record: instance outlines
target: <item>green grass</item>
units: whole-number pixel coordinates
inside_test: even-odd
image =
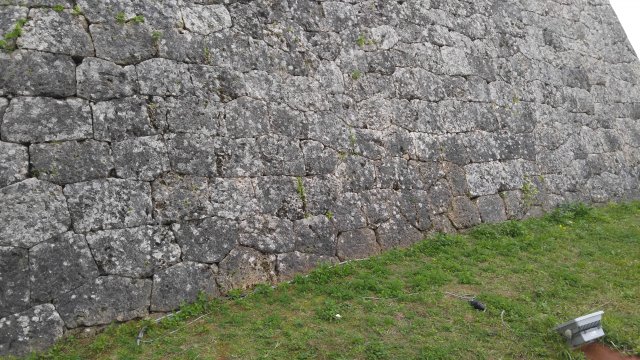
[[[368,359],[577,359],[582,355],[567,348],[563,339],[551,329],[558,323],[597,310],[604,310],[605,342],[629,353],[640,353],[640,202],[593,209],[580,205],[566,206],[542,218],[478,227],[462,235],[436,235],[408,249],[391,251],[369,260],[348,263],[337,267],[323,266],[306,277],[299,276],[290,284],[283,284],[274,289],[265,284],[244,298],[237,290],[229,299],[204,299],[183,307],[182,312],[157,324],[147,320],[109,326],[106,331],[90,339],[66,338],[47,354],[33,357],[47,359]],[[446,293],[473,294],[488,307],[486,312],[476,311],[464,301]],[[148,326],[141,347],[135,344],[136,337],[142,326]]]

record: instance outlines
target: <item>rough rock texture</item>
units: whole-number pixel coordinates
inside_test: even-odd
[[[288,279],[319,264],[370,256],[386,249],[407,246],[436,231],[453,232],[476,225],[538,215],[568,201],[602,202],[640,198],[640,64],[607,0],[541,1],[493,0],[356,1],[268,0],[244,1],[196,0],[0,0],[0,39],[25,19],[20,37],[8,39],[0,53],[0,315],[0,354],[45,348],[66,329],[144,316],[150,311],[169,311],[203,291],[212,296],[261,283]]]

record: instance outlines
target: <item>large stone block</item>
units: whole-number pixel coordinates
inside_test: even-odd
[[[111,150],[108,143],[91,140],[81,142],[71,141],[59,143],[48,143],[31,145],[29,150],[32,169],[31,170],[32,175],[37,177],[42,180],[46,180],[59,184],[66,184],[97,179],[108,177],[110,172],[114,167],[113,159],[111,154]]]
[[[186,28],[191,31],[205,35],[231,27],[232,23],[231,18],[229,13],[224,5],[203,5],[186,3],[182,10],[182,14]]]
[[[171,311],[177,309],[181,304],[193,302],[198,299],[199,294],[202,293],[210,297],[216,297],[220,295],[216,281],[217,266],[213,265],[208,265],[185,261],[157,273],[153,277],[153,290],[151,298],[151,311]]]
[[[131,138],[145,136],[153,135],[157,132],[152,125],[149,115],[147,103],[145,99],[138,97],[131,97],[122,99],[100,102],[92,104],[93,116],[94,135],[95,139],[106,141],[120,141]]]
[[[376,236],[373,230],[365,228],[355,230],[342,232],[338,237],[337,252],[338,258],[342,261],[347,260],[360,259],[375,255],[380,252],[380,247],[376,240]]]
[[[51,141],[78,140],[93,138],[92,117],[89,103],[82,99],[72,98],[64,100],[42,97],[19,97],[12,100],[7,108],[1,125],[2,129],[2,139],[6,141],[27,143]]]
[[[275,266],[276,256],[263,254],[256,250],[244,247],[237,247],[230,252],[219,264],[219,273],[217,278],[222,294],[234,289],[247,289],[258,284],[269,283],[274,281],[276,277],[275,270]]]
[[[87,99],[100,101],[132,96],[137,90],[137,74],[134,66],[126,66],[122,67],[112,62],[97,58],[85,58],[81,64],[76,68],[76,76],[78,96]]]
[[[44,303],[51,302],[63,294],[94,280],[99,275],[98,269],[87,244],[84,235],[78,235],[71,232],[67,232],[48,241],[37,245],[29,250],[29,264],[31,297],[32,303]]]
[[[52,237],[67,231],[71,223],[69,212],[61,187],[53,184],[35,179],[29,179],[6,187],[0,190],[0,246],[16,246],[28,248]]]
[[[129,180],[110,179],[97,180],[67,185],[64,190],[73,222],[74,231],[82,233],[95,230],[126,228],[147,224],[152,222],[151,186],[147,183]]]
[[[75,95],[76,91],[75,64],[70,56],[23,50],[18,50],[12,53],[0,52],[0,66],[3,70],[0,76],[0,95],[50,96],[59,97],[66,97]]]
[[[220,139],[201,134],[178,133],[180,134],[169,134],[165,136],[171,167],[175,172],[182,174],[205,176],[215,176],[219,175],[219,168],[224,162],[226,157],[219,152],[220,144]]]
[[[481,220],[480,213],[475,203],[465,196],[454,197],[452,204],[452,210],[449,217],[454,226],[458,229],[465,229],[480,224]]]
[[[152,186],[153,190],[154,212],[154,217],[159,221],[170,221],[199,219],[207,217],[212,215],[213,208],[209,200],[211,194],[208,179],[204,177],[193,176],[187,175],[183,176],[175,173],[167,173],[153,182]]]
[[[175,241],[174,235],[168,228],[161,226],[143,226],[134,228],[98,231],[87,234],[87,241],[98,267],[103,274],[140,278],[150,277],[156,272],[181,261],[181,249]]]
[[[73,15],[70,10],[56,11],[46,8],[38,9],[34,8],[29,11],[29,20],[24,27],[22,33],[17,42],[18,46],[25,49],[37,50],[52,53],[58,53],[73,56],[94,56],[94,50],[91,37],[88,32],[88,24],[84,17]]]
[[[108,60],[120,65],[129,65],[138,63],[151,58],[156,54],[157,50],[152,37],[153,29],[149,26],[145,24],[125,23],[127,24],[117,24],[114,17],[109,23],[99,24],[91,24],[90,31],[94,43],[96,56],[103,59]]]
[[[299,220],[294,222],[295,244],[295,248],[298,252],[329,256],[335,256],[337,247],[337,231],[332,222],[331,215],[319,215]]]
[[[225,134],[224,122],[225,114],[224,107],[222,103],[211,101],[210,99],[193,96],[187,96],[176,98],[167,98],[165,103],[161,104],[167,112],[167,124],[170,131],[176,133],[191,133],[215,136],[221,136]]]
[[[0,317],[2,317],[22,311],[28,308],[30,299],[29,274],[29,261],[28,250],[15,247],[0,247],[0,285],[3,290],[0,294]]]
[[[99,277],[94,281],[71,291],[62,296],[54,303],[67,328],[75,328],[81,326],[91,326],[107,324],[113,321],[125,321],[144,316],[148,314],[152,285],[152,281],[145,279],[135,279],[113,276]]]
[[[293,223],[289,220],[271,216],[257,216],[257,215],[241,222],[239,226],[239,244],[256,249],[264,253],[279,253],[290,252],[295,249],[295,239],[293,231]]]
[[[52,304],[45,304],[36,306],[23,312],[2,318],[0,318],[0,356],[12,355],[25,356],[32,352],[41,351],[45,351],[55,343],[64,334],[65,324]]]
[[[4,187],[23,180],[28,176],[29,160],[28,148],[22,145],[4,142],[0,142],[0,188]]]
[[[192,90],[192,83],[187,64],[160,58],[154,58],[142,62],[136,65],[136,69],[140,88],[140,93],[146,95],[169,96],[179,96]]]
[[[172,229],[182,250],[182,259],[202,263],[217,263],[224,259],[233,248],[237,245],[239,236],[238,225],[235,221],[226,219],[216,218],[206,218],[208,219],[191,221],[173,224]]]
[[[114,160],[116,173],[118,177],[123,178],[135,179],[145,181],[152,181],[162,174],[170,170],[169,160],[164,142],[159,136],[151,136],[147,137],[140,137],[112,143],[112,149]]]
[[[476,203],[481,215],[482,222],[487,223],[495,223],[507,220],[507,216],[505,210],[505,205],[503,200],[501,196],[496,194],[497,195],[492,195],[480,197],[476,200]]]

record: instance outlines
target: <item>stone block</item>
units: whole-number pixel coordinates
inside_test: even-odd
[[[219,272],[217,281],[223,294],[232,289],[248,289],[256,285],[274,282],[276,277],[275,268],[276,256],[263,254],[256,250],[244,247],[236,247],[219,263]]]
[[[186,3],[182,10],[182,14],[186,29],[193,32],[205,35],[231,27],[232,24],[230,15],[225,6],[216,4],[212,5],[203,5]]]
[[[155,273],[153,277],[153,290],[151,298],[151,311],[171,311],[179,308],[181,304],[193,302],[197,300],[200,292],[210,297],[217,297],[220,295],[216,281],[217,266],[213,265],[208,265],[186,261],[175,265],[160,272]]]
[[[299,220],[294,222],[295,246],[296,251],[303,253],[330,256],[335,256],[337,247],[337,231],[332,222],[327,215],[319,215]]]
[[[93,140],[82,141],[84,142],[69,141],[58,143],[48,143],[31,145],[29,149],[31,164],[31,173],[38,178],[62,185],[72,183],[104,178],[108,177],[110,172],[114,167],[113,159],[111,153],[110,146],[106,143]]]
[[[308,140],[300,142],[303,154],[305,171],[305,175],[325,175],[333,173],[338,163],[339,157],[338,152],[329,147],[327,147],[320,142],[312,140]]]
[[[0,294],[0,317],[2,317],[22,311],[29,307],[30,299],[29,274],[29,261],[28,250],[16,247],[6,247],[0,246],[0,280],[3,290]]]
[[[260,177],[254,181],[254,187],[255,195],[259,209],[262,213],[269,214],[273,216],[285,217],[291,220],[301,219],[305,214],[305,203],[302,199],[303,195],[306,201],[304,178],[284,177]]]
[[[91,37],[88,32],[88,24],[84,17],[73,15],[70,10],[64,10],[59,12],[49,8],[32,8],[29,13],[29,20],[23,28],[22,34],[17,41],[17,45],[21,48],[46,52],[85,57],[94,55],[94,50]]]
[[[257,147],[257,141],[253,138],[230,139],[224,138],[219,138],[216,147],[216,165],[217,175],[223,177],[235,178],[240,177],[255,177],[264,175],[267,164],[256,151]]]
[[[483,223],[494,223],[501,222],[507,220],[507,215],[506,215],[504,202],[501,196],[496,194],[497,195],[493,195],[483,196],[476,199],[476,204],[480,212],[480,215]]]
[[[125,321],[142,317],[148,314],[152,285],[152,281],[145,279],[136,279],[113,276],[101,276],[90,283],[73,290],[60,297],[55,303],[56,308],[59,314],[67,328],[74,328],[84,326],[92,326],[106,324],[116,321]]]
[[[210,180],[211,196],[211,202],[216,216],[228,219],[243,220],[255,215],[259,208],[258,200],[254,189],[253,180],[250,178],[233,178],[229,179],[221,178],[213,178]]]
[[[183,176],[175,173],[167,173],[154,181],[152,185],[154,206],[154,215],[155,219],[162,222],[169,221],[199,219],[212,216],[213,208],[209,200],[211,194],[207,178],[187,175]]]
[[[152,181],[162,174],[170,170],[169,160],[164,142],[159,136],[151,136],[147,137],[140,137],[112,143],[112,149],[114,160],[116,173],[118,177],[146,181]]]
[[[0,95],[46,96],[59,97],[65,97],[74,96],[76,92],[76,77],[75,64],[70,56],[25,50],[17,50],[11,53],[0,52],[0,66],[3,70],[0,79]]]
[[[207,98],[192,96],[186,96],[177,98],[167,98],[163,105],[167,110],[167,123],[170,131],[176,133],[190,133],[207,135],[212,136],[221,136],[225,135],[224,121],[225,115],[224,107],[222,103],[212,101]]]
[[[481,219],[479,211],[475,203],[465,196],[454,197],[452,204],[452,210],[449,217],[456,229],[465,229],[477,225],[481,223]]]
[[[118,24],[113,17],[108,23],[100,24],[92,24],[89,28],[94,43],[96,56],[120,65],[133,65],[152,58],[157,52],[156,46],[152,37],[153,29],[146,24],[138,24],[132,23]],[[116,12],[111,15],[115,17]]]
[[[221,140],[204,134],[198,134],[180,133],[178,134],[170,134],[165,137],[171,168],[175,171],[181,174],[204,176],[219,176],[226,157],[220,153]]]
[[[236,138],[246,138],[269,134],[269,120],[267,104],[265,102],[247,97],[241,97],[226,104],[226,125],[228,137]]]
[[[380,253],[380,247],[376,240],[376,236],[373,230],[365,228],[361,229],[342,232],[338,235],[337,254],[338,257],[341,261],[366,258]]]
[[[154,58],[142,62],[136,65],[136,69],[140,88],[140,93],[144,95],[171,96],[180,96],[192,90],[192,84],[188,66],[189,65],[166,59],[158,58]]]
[[[64,190],[73,222],[73,227],[76,232],[83,233],[90,231],[133,227],[147,224],[152,222],[151,186],[147,183],[135,181],[109,178],[110,179],[97,180],[67,185]]]
[[[67,231],[71,224],[71,220],[63,192],[61,187],[50,183],[31,178],[0,189],[0,246],[16,246],[29,248],[52,237]]]
[[[44,303],[51,302],[59,296],[94,280],[99,275],[98,269],[87,244],[84,235],[78,235],[68,231],[46,242],[38,244],[29,250],[29,263],[31,298],[31,303]]]
[[[301,253],[301,252],[295,252],[282,254],[278,254],[276,267],[279,281],[287,281],[293,279],[297,275],[302,275],[309,272],[320,265],[324,264],[329,265],[337,264],[339,260],[335,257],[322,255]]]
[[[379,225],[377,231],[378,239],[382,250],[386,250],[394,248],[405,248],[423,239],[424,237],[420,231],[412,226],[403,218],[401,214],[396,214],[387,221]]]
[[[134,228],[98,231],[87,234],[87,241],[98,267],[103,274],[112,275],[117,275],[136,278],[146,278],[151,276],[156,272],[175,264],[181,260],[181,250],[169,228],[161,226],[143,226]]]
[[[290,252],[295,249],[295,239],[293,229],[293,223],[289,220],[271,216],[261,216],[257,215],[240,222],[239,227],[239,244],[252,248],[264,253],[279,253]]]
[[[270,165],[264,167],[264,175],[268,176],[275,175],[301,176],[305,175],[305,167],[303,154],[299,142],[282,136],[272,135],[268,135],[257,138],[257,150],[261,156],[262,161]]]
[[[32,352],[48,350],[59,339],[63,336],[65,325],[55,308],[52,304],[42,304],[34,307],[26,311],[5,317],[0,319],[0,356],[14,355],[17,356],[25,356]]]
[[[2,138],[6,141],[28,143],[51,141],[78,140],[93,138],[92,117],[91,110],[88,102],[82,99],[72,98],[62,100],[44,97],[19,97],[12,100],[6,110],[2,123]]]
[[[182,259],[195,262],[212,264],[222,261],[237,244],[239,236],[238,224],[235,221],[221,218],[209,218],[205,219],[173,224],[172,229],[175,235],[176,239],[182,250]]]
[[[0,141],[0,188],[7,186],[26,179],[28,174],[29,160],[28,148],[22,145]]]
[[[133,96],[137,90],[137,74],[134,66],[120,66],[110,61],[90,57],[83,60],[76,70],[77,91],[79,97],[95,101],[100,101]]]
[[[145,136],[153,135],[157,132],[152,125],[149,117],[147,101],[140,97],[130,97],[121,99],[94,103],[92,107],[94,119],[94,136],[96,140],[111,141],[120,141],[131,138]]]

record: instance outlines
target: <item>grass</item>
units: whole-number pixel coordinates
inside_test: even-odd
[[[299,276],[291,283],[275,287],[259,286],[246,297],[235,290],[228,299],[201,300],[182,308],[182,312],[157,324],[147,320],[109,326],[103,333],[89,339],[67,338],[46,354],[31,356],[40,359],[436,359],[579,359],[582,355],[567,348],[563,339],[551,329],[557,324],[596,310],[604,309],[605,342],[629,353],[640,353],[640,202],[592,209],[582,205],[565,206],[542,218],[478,227],[463,235],[436,235],[407,249],[390,251],[374,258],[333,267],[323,266],[306,277]],[[446,293],[474,295],[488,307],[485,313],[474,310],[468,303]],[[136,346],[136,337],[142,326],[148,326],[141,346]]]

